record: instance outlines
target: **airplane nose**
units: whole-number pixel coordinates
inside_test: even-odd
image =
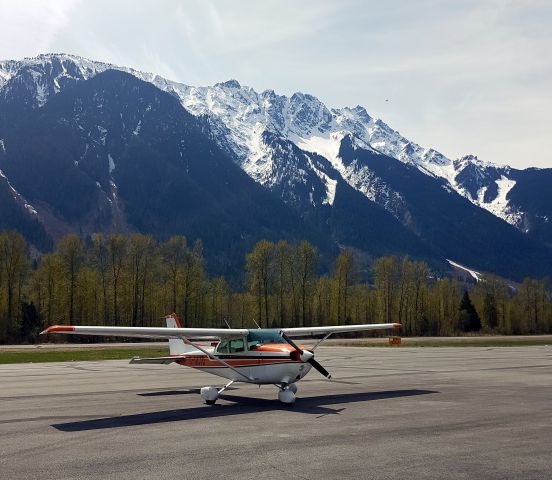
[[[305,350],[303,350],[300,356],[302,361],[305,362],[309,361],[310,359],[314,357],[314,355],[312,352]]]

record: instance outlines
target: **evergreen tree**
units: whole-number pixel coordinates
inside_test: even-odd
[[[30,342],[35,341],[41,331],[42,323],[41,319],[33,302],[28,303],[22,302],[21,322],[20,333],[21,340],[25,342]]]
[[[460,325],[464,332],[468,332],[479,331],[481,328],[481,322],[478,314],[471,300],[467,291],[465,291],[459,306],[459,315]]]

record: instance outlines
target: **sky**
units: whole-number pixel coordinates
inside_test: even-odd
[[[548,0],[307,0],[94,0],[1,0],[0,59],[19,59],[44,53],[65,52],[155,73],[191,85],[209,85],[232,78],[257,90],[272,89],[287,96],[299,91],[315,95],[330,107],[361,105],[412,141],[436,149],[452,159],[471,153],[484,160],[516,167],[552,167],[552,149],[548,148],[552,126],[552,1]]]

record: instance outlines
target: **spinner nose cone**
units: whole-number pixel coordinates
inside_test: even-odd
[[[314,355],[312,352],[305,350],[303,350],[301,354],[301,359],[303,362],[307,362],[308,361],[315,356]]]

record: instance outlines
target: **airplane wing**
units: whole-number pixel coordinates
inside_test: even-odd
[[[215,337],[221,339],[241,338],[248,334],[248,329],[224,329],[202,328],[168,328],[146,327],[83,326],[75,326],[56,325],[46,328],[41,334],[55,333],[68,334],[129,337],[174,339],[185,338],[190,338],[198,339]]]
[[[361,331],[378,330],[397,329],[401,327],[401,324],[397,323],[386,323],[382,324],[370,324],[350,325],[330,326],[310,327],[282,328],[281,331],[290,337],[314,335],[330,335],[336,333],[341,333]]]

